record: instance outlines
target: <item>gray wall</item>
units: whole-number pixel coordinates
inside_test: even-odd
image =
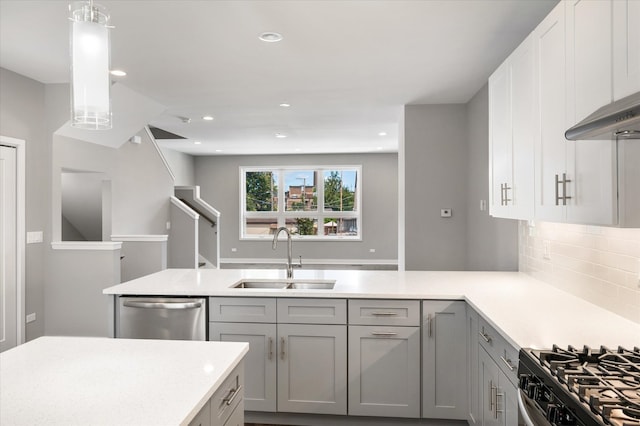
[[[52,335],[95,336],[108,337],[112,334],[113,316],[110,297],[101,293],[103,289],[120,283],[120,250],[52,250],[49,256],[52,263],[58,266],[48,271],[48,281],[45,288],[46,308],[45,335]]]
[[[466,105],[409,105],[405,107],[404,138],[405,168],[405,270],[465,270],[467,254],[467,219],[466,215],[467,201],[467,134]],[[451,208],[453,213],[451,218],[440,218],[441,208]]]
[[[141,144],[124,143],[117,151],[115,169],[113,173],[113,205],[112,232],[117,235],[136,234],[167,234],[166,223],[169,219],[169,200],[173,193],[174,182],[146,131],[141,131],[137,134],[143,139]]]
[[[397,154],[349,154],[347,155],[291,155],[269,156],[218,156],[196,157],[195,166],[196,183],[200,185],[202,198],[221,213],[221,259],[282,259],[283,250],[272,251],[270,242],[239,241],[239,166],[278,166],[299,165],[303,166],[324,165],[362,165],[362,197],[363,205],[362,228],[362,241],[351,242],[309,241],[296,241],[293,246],[294,256],[302,255],[303,259],[332,259],[397,260],[398,187]],[[231,248],[236,248],[238,252],[232,252]],[[374,253],[369,252],[371,248],[375,249]]]
[[[171,202],[170,209],[171,228],[169,232],[168,251],[168,259],[167,263],[169,268],[197,268],[198,264],[198,230],[200,219],[195,219],[188,214],[176,205]]]
[[[0,135],[26,140],[26,231],[44,231],[44,243],[26,245],[26,314],[36,313],[37,320],[26,325],[26,339],[31,340],[44,334],[44,290],[46,242],[50,240],[50,217],[49,213],[50,187],[49,183],[51,166],[51,138],[45,136],[46,123],[45,118],[45,85],[7,70],[0,68]]]
[[[191,155],[166,148],[160,147],[163,154],[175,177],[175,186],[195,186],[195,158]],[[159,141],[160,145],[163,142]]]
[[[121,267],[121,281],[124,282],[166,269],[167,267],[167,241],[126,241],[122,243],[120,254],[124,258],[120,261]]]
[[[480,200],[488,200],[489,195],[488,158],[488,87],[486,84],[467,104],[468,175],[467,224],[467,270],[505,270],[516,271],[518,267],[518,222],[514,220],[493,218],[489,216],[488,205],[485,211],[480,211]]]

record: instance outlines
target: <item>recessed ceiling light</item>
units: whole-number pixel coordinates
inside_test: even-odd
[[[276,133],[275,136],[277,138],[286,138],[287,136],[287,135],[280,133]]]
[[[210,121],[214,120],[214,117],[209,115],[205,115],[207,116],[203,116],[202,119],[206,121]]]
[[[115,70],[111,70],[110,73],[111,75],[119,77],[123,77],[127,75],[127,74],[125,71],[116,69]]]
[[[295,148],[294,152],[295,150],[295,152],[299,152],[302,150],[299,148]]]
[[[260,40],[264,42],[278,42],[282,40],[283,38],[281,34],[274,32],[263,32],[259,37]]]
[[[215,152],[219,152],[217,153],[222,152],[224,151],[220,149],[216,149]]]
[[[384,132],[379,132],[378,135],[381,136],[386,136],[387,134],[387,133],[383,131]]]
[[[203,142],[199,141],[194,141],[195,146],[196,145],[199,145]]]
[[[291,106],[289,103],[282,103],[278,105],[281,107],[287,108]]]
[[[375,149],[380,150],[384,149],[382,148],[384,147],[378,147]]]

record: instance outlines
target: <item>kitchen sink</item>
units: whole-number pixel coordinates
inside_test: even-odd
[[[335,280],[286,280],[280,279],[274,280],[244,279],[231,286],[231,288],[244,289],[252,289],[261,290],[268,289],[291,290],[330,290],[334,288],[335,284]]]
[[[334,289],[335,281],[304,282],[294,282],[296,281],[288,283],[287,289],[293,289],[302,290],[309,289],[307,290],[329,289]]]

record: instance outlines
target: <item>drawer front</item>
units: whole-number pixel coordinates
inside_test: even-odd
[[[209,322],[245,322],[258,323],[265,322],[274,323],[276,320],[276,300],[273,298],[260,298],[242,297],[238,298],[222,297],[211,297],[209,305]]]
[[[383,300],[353,299],[349,301],[349,324],[354,325],[378,325],[401,326],[420,326],[420,301],[414,300]]]
[[[478,338],[481,346],[483,346],[494,361],[514,385],[518,387],[518,378],[517,374],[518,366],[518,359],[519,355],[518,350],[509,343],[482,317],[478,321],[479,327],[479,334]]]
[[[346,324],[346,313],[347,311],[345,299],[334,299],[314,298],[310,299],[282,298],[277,300],[277,323],[284,323],[324,324]]]
[[[244,398],[244,369],[242,361],[232,372],[213,395],[210,400],[211,408],[211,425],[224,425],[227,420],[231,415],[236,407]]]

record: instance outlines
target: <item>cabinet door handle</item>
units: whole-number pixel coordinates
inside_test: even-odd
[[[399,314],[396,312],[385,311],[382,311],[378,312],[372,312],[371,315],[374,316],[396,316]]]
[[[506,207],[511,200],[512,202],[512,199],[508,198],[508,191],[512,189],[512,187],[509,187],[507,182],[504,185],[504,204]]]
[[[488,334],[484,333],[484,329],[483,331],[479,332],[479,334],[487,343],[491,343],[492,339]]]
[[[281,360],[284,360],[285,358],[285,341],[284,337],[281,337]]]
[[[567,178],[566,173],[563,173],[563,179],[562,183],[563,189],[563,198],[562,196],[563,201],[563,205],[567,205],[567,200],[572,198],[573,197],[567,196],[567,183],[569,183],[573,181],[568,179]]]
[[[512,371],[514,371],[515,367],[515,366],[511,364],[511,360],[510,359],[506,359],[504,356],[500,356],[500,358],[508,368]]]
[[[234,389],[230,390],[229,396],[228,394],[223,400],[223,401],[227,406],[231,405],[238,394],[241,390],[243,386],[239,385]]]
[[[562,197],[559,196],[559,187],[560,183],[559,176],[558,174],[555,174],[555,205],[558,206],[560,201]]]
[[[489,383],[489,397],[490,395],[489,402],[489,406],[490,412],[493,412],[494,410],[494,391],[493,393],[494,388],[492,380],[490,380]]]
[[[395,336],[399,333],[391,332],[374,332],[376,331],[372,332],[371,331],[371,335],[375,336],[379,336],[388,337]]]
[[[504,184],[501,183],[500,185],[501,195],[501,206],[505,205],[504,204]]]
[[[495,396],[495,419],[498,419],[498,413],[502,413],[505,411],[503,410],[498,409],[498,397],[503,397],[504,395],[504,393],[498,393],[498,388],[496,387],[494,388]]]
[[[273,338],[269,337],[268,342],[268,360],[272,360],[273,354]]]
[[[433,334],[432,324],[433,320],[432,322],[433,319],[431,314],[428,314],[427,318],[428,332],[428,337],[431,338]]]

